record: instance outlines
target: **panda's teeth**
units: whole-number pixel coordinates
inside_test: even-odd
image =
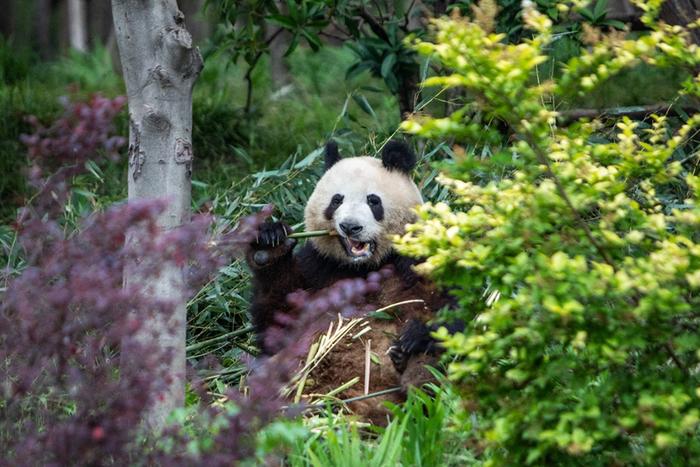
[[[351,245],[351,250],[353,254],[358,255],[367,253],[367,252],[369,248],[369,244],[364,242],[352,242]]]

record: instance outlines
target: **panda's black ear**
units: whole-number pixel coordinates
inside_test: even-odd
[[[401,141],[393,140],[385,144],[382,153],[382,160],[384,167],[390,170],[397,170],[409,174],[416,164],[416,156],[407,144]]]
[[[326,145],[325,150],[325,164],[324,171],[326,171],[332,167],[336,163],[341,159],[339,152],[337,143],[333,140],[329,140]]]

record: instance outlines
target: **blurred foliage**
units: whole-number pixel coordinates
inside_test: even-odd
[[[285,45],[287,56],[303,43],[314,51],[323,50],[325,41],[344,42],[355,54],[356,60],[345,68],[346,79],[350,79],[366,71],[383,81],[388,91],[396,97],[400,115],[413,112],[422,98],[418,83],[431,68],[440,75],[439,65],[422,59],[406,44],[406,40],[427,37],[429,18],[455,13],[466,14],[477,7],[473,0],[440,1],[434,0],[419,2],[405,0],[397,1],[318,0],[286,1],[253,0],[242,2],[227,0],[209,0],[207,4],[217,15],[220,21],[214,37],[215,50],[227,53],[233,63],[243,60],[248,66],[247,77],[270,50],[270,45],[282,31],[290,36]],[[561,41],[557,46],[559,53],[552,56],[555,61],[568,59],[578,53],[581,46],[582,20],[595,27],[624,28],[624,23],[607,18],[608,0],[597,0],[579,8],[579,17],[573,19],[563,14],[558,2],[550,0],[535,0],[534,5],[557,23],[553,30]],[[504,34],[509,42],[517,41],[531,34],[522,26],[522,5],[520,0],[499,0],[490,7],[493,11],[479,14],[492,16],[492,28]]]
[[[435,20],[435,42],[416,42],[416,50],[452,70],[449,76],[430,78],[426,85],[464,88],[477,99],[446,118],[419,117],[402,123],[405,131],[440,140],[451,137],[457,144],[455,162],[443,165],[442,183],[456,196],[452,204],[429,203],[419,209],[420,220],[400,240],[400,251],[428,259],[418,268],[452,290],[461,305],[455,313],[470,323],[462,334],[438,333],[450,355],[449,378],[460,386],[465,407],[473,409],[477,421],[471,442],[478,446],[487,465],[689,465],[700,453],[698,433],[700,411],[698,287],[700,283],[698,144],[699,113],[685,114],[681,104],[696,105],[700,96],[700,48],[692,43],[686,29],[655,21],[659,2],[640,3],[649,33],[635,36],[583,25],[587,47],[561,67],[561,73],[547,80],[538,79],[540,68],[547,63],[554,31],[551,19],[531,7],[523,18],[532,35],[513,45],[493,29],[493,16],[475,14],[473,19]],[[621,118],[608,127],[601,121],[577,121],[565,127],[551,104],[577,97],[583,98],[611,77],[641,63],[651,67],[674,67],[686,70],[677,103],[666,115],[654,115],[639,122]],[[486,158],[469,148],[487,143],[502,148]],[[510,133],[505,137],[482,121],[502,121]],[[488,11],[494,2],[483,0],[480,11]]]
[[[357,152],[366,148],[368,138],[385,137],[395,129],[399,120],[392,110],[393,99],[377,91],[372,79],[363,76],[350,83],[335,79],[352,60],[352,53],[346,48],[327,48],[315,55],[302,48],[288,58],[295,82],[295,92],[279,97],[272,96],[270,81],[265,67],[261,67],[255,76],[260,105],[247,117],[242,110],[245,92],[242,70],[218,55],[209,56],[194,92],[193,105],[193,138],[196,151],[195,180],[224,189],[251,170],[279,166],[291,155],[301,156],[319,146],[334,132],[357,145]],[[72,53],[56,62],[38,62],[8,42],[0,44],[0,70],[14,70],[0,85],[0,115],[4,123],[0,128],[0,195],[5,202],[0,207],[0,219],[10,219],[25,195],[23,169],[26,164],[25,151],[18,138],[30,128],[23,119],[28,115],[35,115],[45,124],[56,118],[61,109],[60,99],[65,95],[77,101],[97,92],[110,97],[125,93],[121,78],[115,73],[109,53],[101,47],[88,54]],[[92,179],[89,186],[79,186],[101,206],[126,197],[123,161],[102,166],[103,177]],[[117,121],[119,133],[127,135],[126,112]]]
[[[283,30],[289,34],[285,55],[290,55],[302,42],[314,51],[322,50],[324,41],[329,39],[349,43],[358,60],[347,68],[346,77],[350,78],[368,69],[374,76],[382,79],[391,93],[397,96],[401,112],[410,112],[414,109],[418,79],[418,65],[414,52],[404,45],[403,39],[410,34],[421,34],[423,30],[422,18],[426,9],[435,14],[444,14],[445,10],[439,11],[433,10],[444,3],[435,1],[417,3],[404,0],[398,1],[379,1],[370,3],[354,0],[344,0],[332,2],[313,0],[279,2],[264,0],[243,1],[208,1],[208,6],[215,10],[220,20],[215,39],[218,49],[229,54],[234,63],[241,58],[248,64],[249,72],[257,66],[262,56],[269,52],[270,44]]]

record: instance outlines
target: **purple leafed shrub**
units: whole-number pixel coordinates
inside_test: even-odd
[[[314,333],[326,326],[339,312],[349,316],[361,312],[363,296],[378,290],[380,280],[388,273],[374,274],[366,281],[348,279],[314,296],[299,291],[288,298],[295,307],[294,319],[282,314],[268,337],[280,351],[275,357],[252,363],[247,396],[232,389],[227,396],[239,407],[235,414],[222,414],[227,422],[214,439],[210,449],[196,457],[184,451],[189,436],[173,428],[163,435],[176,442],[175,449],[161,450],[162,444],[139,442],[141,421],[153,398],[170,380],[161,363],[170,358],[152,342],[123,338],[134,335],[152,317],[167,318],[174,304],[158,300],[137,285],[145,281],[123,281],[124,271],[138,261],[139,278],[156,277],[164,267],[178,266],[191,293],[253,239],[260,222],[270,214],[270,208],[240,221],[236,230],[212,237],[211,218],[199,217],[178,229],[163,232],[155,222],[165,206],[165,200],[132,202],[90,216],[76,233],[65,230],[61,217],[70,193],[72,178],[86,170],[86,162],[115,156],[126,140],[113,135],[112,120],[124,106],[124,98],[110,99],[95,97],[86,103],[67,104],[64,116],[48,128],[33,120],[35,134],[23,136],[32,166],[28,177],[36,191],[31,203],[22,210],[16,224],[26,268],[9,280],[0,305],[0,465],[30,464],[83,465],[158,463],[164,465],[198,464],[227,465],[254,455],[256,431],[279,415],[284,403],[279,392],[290,380]],[[137,363],[139,371],[119,372],[119,354],[122,345],[138,346],[128,354],[143,356]],[[213,417],[219,409],[209,406],[203,410]],[[137,241],[124,242],[127,235]]]
[[[70,181],[72,177],[85,171],[85,163],[90,160],[97,161],[104,157],[117,158],[119,149],[126,143],[125,137],[114,135],[113,119],[123,110],[126,100],[125,96],[110,99],[98,95],[91,98],[88,102],[74,103],[64,100],[64,115],[48,127],[43,126],[35,116],[26,118],[35,131],[31,134],[21,136],[21,140],[28,148],[27,154],[30,165],[27,179],[36,192],[29,208],[56,216],[65,205],[70,188]]]

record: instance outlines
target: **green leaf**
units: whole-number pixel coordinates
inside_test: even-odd
[[[618,20],[608,19],[603,22],[604,25],[610,26],[620,30],[624,30],[626,26],[623,22]]]
[[[317,51],[321,48],[322,44],[320,39],[317,34],[306,29],[301,29],[301,33],[306,39],[309,45],[313,51]]]
[[[395,75],[391,74],[384,78],[385,82],[390,91],[394,94],[398,92],[398,88],[399,86],[398,81]]]
[[[279,26],[285,29],[291,30],[296,29],[297,25],[290,17],[282,15],[272,15],[267,17],[267,21],[271,23]]]
[[[397,55],[393,53],[386,56],[382,63],[381,68],[381,76],[386,79],[389,75],[393,74],[393,68],[396,63],[397,59]]]
[[[286,57],[290,55],[297,47],[299,43],[299,36],[298,34],[294,34],[290,40],[289,45],[284,55]]]
[[[360,95],[353,95],[353,98],[355,101],[360,107],[364,112],[370,115],[374,118],[376,118],[376,115],[373,109],[365,97],[366,96]]]
[[[373,63],[366,61],[362,61],[354,64],[350,66],[346,72],[345,80],[349,80],[359,75],[364,71],[371,70]]]
[[[607,7],[608,3],[607,0],[597,0],[596,4],[593,11],[593,15],[597,18],[595,19],[601,19],[605,17],[607,13]]]
[[[361,86],[359,89],[370,92],[376,93],[380,93],[385,91],[385,90],[379,87],[370,85],[364,85],[366,86]]]
[[[579,9],[579,14],[585,19],[590,22],[594,22],[594,16],[593,12],[589,9],[588,8],[584,8],[580,10]]]
[[[85,165],[89,172],[96,178],[101,182],[104,182],[103,178],[104,174],[102,170],[97,164],[94,160],[90,159],[86,161]]]
[[[367,316],[374,319],[388,320],[392,320],[395,318],[392,316],[384,311],[375,311],[374,312],[370,312]]]

